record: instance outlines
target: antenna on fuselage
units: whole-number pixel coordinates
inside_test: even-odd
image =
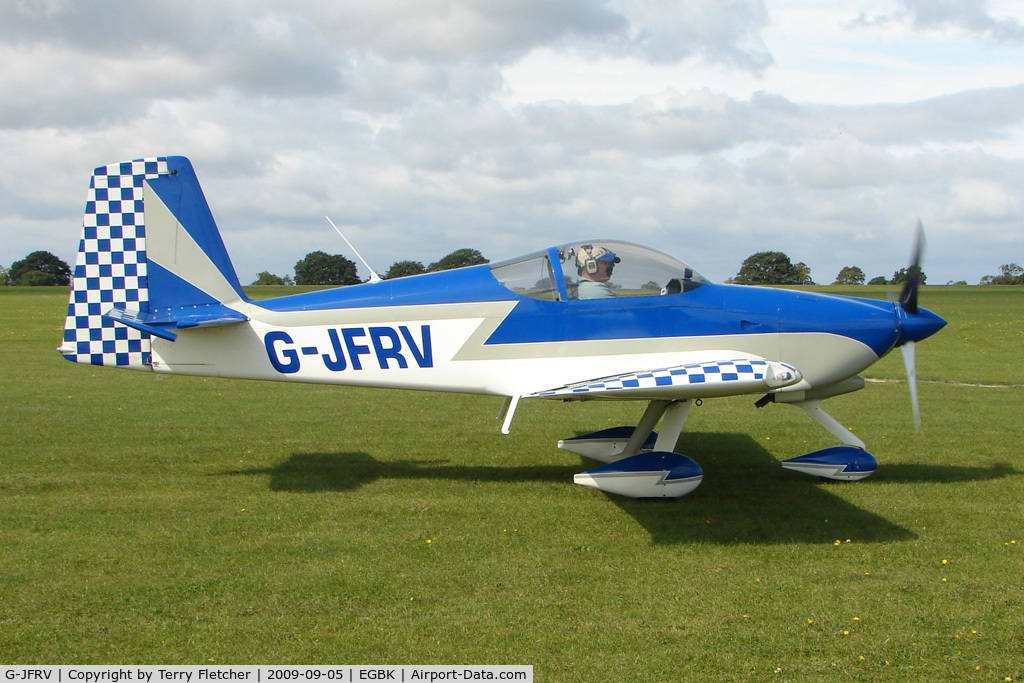
[[[342,238],[357,257],[366,267],[370,274],[368,282],[373,283],[382,281],[382,279],[373,269],[369,264],[359,253],[342,232],[330,218],[329,216],[324,216],[334,229]]]

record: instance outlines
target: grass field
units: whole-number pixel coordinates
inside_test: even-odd
[[[925,430],[914,434],[900,354],[888,356],[866,373],[881,382],[829,402],[830,412],[864,439],[881,464],[873,478],[854,484],[826,484],[780,468],[779,461],[836,442],[797,409],[776,404],[756,411],[750,398],[709,401],[693,411],[678,448],[704,466],[704,484],[692,494],[672,503],[638,502],[571,485],[581,459],[555,449],[557,438],[637,420],[641,404],[524,402],[509,437],[498,434],[498,398],[159,376],[70,364],[58,355],[67,290],[0,288],[0,663],[153,663],[533,664],[537,681],[874,681],[1015,680],[1024,675],[1024,463],[1020,435],[1024,417],[1024,289],[927,287],[921,304],[948,319],[949,327],[917,347]],[[842,292],[884,297],[884,292],[861,286]]]

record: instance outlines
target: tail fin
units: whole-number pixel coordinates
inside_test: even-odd
[[[247,302],[189,160],[182,157],[162,157],[137,160],[96,168],[90,184],[62,344],[59,350],[68,361],[151,370],[151,347],[153,336],[173,341],[180,330],[193,327],[242,323],[249,318],[234,309]]]

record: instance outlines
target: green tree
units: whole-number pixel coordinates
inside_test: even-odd
[[[996,276],[989,275],[982,278],[981,284],[986,285],[1020,285],[1024,284],[1024,269],[1015,263],[1000,265],[1000,275]]]
[[[256,280],[251,285],[284,285],[285,283],[284,279],[267,271],[261,271],[258,275]]]
[[[413,261],[406,260],[393,263],[383,278],[390,279],[403,277],[425,273],[426,269],[422,263],[418,261]]]
[[[869,281],[868,284],[877,286],[878,285],[886,285],[889,283],[884,276],[876,276]]]
[[[47,251],[37,251],[30,254],[23,259],[12,264],[9,274],[11,284],[17,285],[28,284],[22,282],[23,277],[30,272],[36,271],[53,276],[53,281],[48,284],[63,285],[70,285],[71,271],[67,263]],[[31,279],[38,285],[42,282],[37,276]]]
[[[794,267],[799,281],[795,284],[811,285],[815,284],[811,276],[811,268],[802,262],[798,262]]]
[[[804,264],[794,265],[785,253],[774,251],[766,251],[753,254],[743,261],[740,271],[733,280],[736,284],[753,285],[791,285],[806,284],[809,280],[809,268]]]
[[[859,267],[853,266],[847,266],[840,271],[835,280],[834,285],[861,285],[865,284],[866,278],[865,273]]]
[[[903,285],[907,280],[908,275],[907,268],[902,268],[895,272],[892,278],[888,283],[894,285]],[[927,276],[923,270],[920,273],[920,284],[925,284]]]
[[[479,250],[464,248],[455,251],[447,255],[438,261],[430,264],[427,268],[427,272],[433,272],[489,263],[489,260],[484,257]]]
[[[356,264],[342,255],[330,255],[318,250],[308,254],[295,265],[295,283],[299,285],[350,285],[359,283]]]
[[[9,280],[8,269],[0,264],[0,286],[6,286],[10,284]]]
[[[53,286],[58,285],[55,275],[41,271],[33,270],[25,273],[21,276],[18,282],[19,286]]]

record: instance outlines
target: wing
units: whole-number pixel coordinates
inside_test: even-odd
[[[528,394],[524,397],[573,399],[596,398],[664,399],[700,398],[766,392],[797,383],[802,379],[801,373],[789,364],[760,358],[733,358],[725,360],[715,360],[627,373],[582,381]]]

